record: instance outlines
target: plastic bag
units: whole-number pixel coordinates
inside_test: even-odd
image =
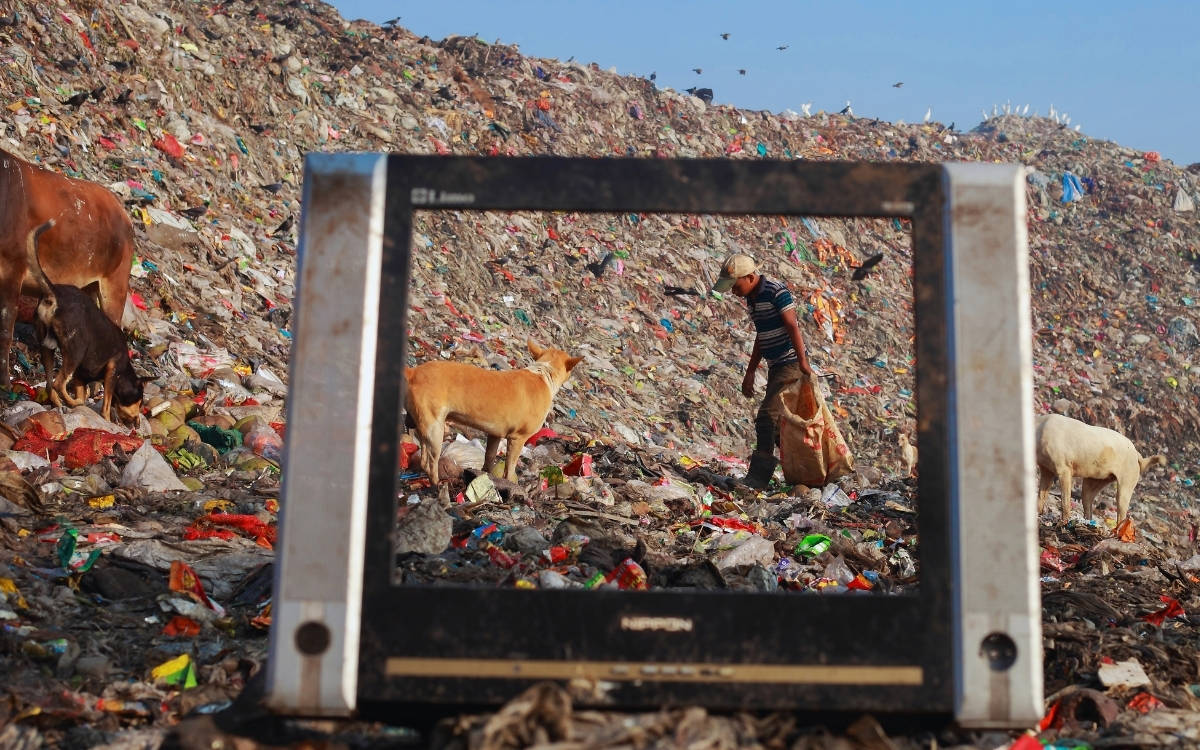
[[[266,424],[258,424],[245,434],[243,444],[257,455],[272,461],[279,462],[283,444],[283,440],[275,430]]]
[[[853,456],[819,390],[811,379],[802,378],[782,391],[779,396],[783,405],[783,413],[780,419],[780,458],[786,482],[813,487],[822,487],[853,471]]]

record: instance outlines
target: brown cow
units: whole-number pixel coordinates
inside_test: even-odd
[[[46,274],[55,284],[66,284],[82,288],[93,282],[98,282],[100,307],[120,327],[129,285],[129,276],[134,246],[132,224],[124,207],[114,194],[99,184],[67,177],[27,162],[0,148],[0,388],[10,384],[10,352],[20,294],[39,297],[42,291],[27,271],[26,238],[33,229],[53,218],[56,226],[42,235],[39,241],[40,261]]]

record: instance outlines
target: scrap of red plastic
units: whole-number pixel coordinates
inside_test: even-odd
[[[277,530],[276,526],[263,522],[253,515],[243,514],[230,514],[216,512],[199,517],[185,531],[185,539],[215,538],[232,539],[233,533],[230,528],[237,529],[255,540],[260,546],[269,547],[275,543]]]
[[[1144,615],[1140,618],[1157,626],[1161,626],[1166,619],[1185,616],[1187,614],[1178,600],[1166,595],[1161,595],[1159,599],[1167,605],[1156,612]]]
[[[593,476],[592,468],[593,464],[592,456],[585,453],[578,453],[567,465],[562,468],[563,474],[571,476]]]
[[[163,137],[153,142],[153,146],[170,156],[176,158],[181,158],[184,153],[184,148],[172,134],[164,133]]]
[[[1010,746],[1009,750],[1043,750],[1043,746],[1036,736],[1027,733],[1022,735],[1019,739]]]
[[[1128,707],[1141,713],[1145,714],[1164,705],[1161,701],[1151,694],[1146,692],[1141,692],[1133,697],[1128,703]]]
[[[1058,572],[1063,572],[1067,567],[1057,552],[1048,548],[1043,550],[1041,554],[1040,563],[1043,568],[1049,568]]]
[[[173,637],[179,636],[186,637],[193,637],[198,636],[201,630],[200,624],[193,620],[183,615],[175,615],[163,628],[162,634],[166,636]]]
[[[544,427],[534,434],[527,440],[526,445],[532,447],[537,445],[537,443],[546,438],[555,438],[559,437],[558,433],[548,427]]]
[[[399,455],[399,468],[404,469],[408,469],[411,464],[411,457],[419,451],[419,445],[415,443],[402,443]]]
[[[1049,709],[1046,714],[1041,720],[1038,725],[1039,731],[1044,731],[1052,727],[1058,726],[1058,719],[1057,715],[1062,700],[1055,702]]]

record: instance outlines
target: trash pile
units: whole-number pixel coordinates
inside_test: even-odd
[[[138,430],[104,422],[91,407],[50,410],[30,325],[18,322],[12,393],[0,411],[0,672],[0,745],[156,747],[179,717],[197,723],[227,709],[264,667],[281,466],[289,436],[284,422],[303,154],[314,151],[385,151],[438,154],[1019,162],[1027,165],[1036,405],[1126,433],[1145,455],[1166,452],[1169,466],[1148,472],[1135,491],[1131,526],[1115,530],[1111,494],[1101,495],[1101,516],[1060,527],[1053,501],[1041,529],[1048,707],[1038,737],[1060,743],[1170,745],[1200,725],[1198,514],[1192,503],[1200,435],[1195,284],[1200,262],[1196,166],[1184,170],[1155,154],[1090,138],[1044,118],[996,116],[973,128],[734,109],[589,64],[524,57],[517,48],[459,36],[436,42],[399,28],[341,19],[329,5],[301,0],[205,5],[177,2],[27,4],[0,0],[0,148],[56,171],[108,185],[128,206],[138,240],[125,321],[137,369],[152,377]],[[399,485],[407,501],[397,532],[405,581],[518,587],[735,588],[799,595],[886,595],[920,586],[916,494],[904,438],[914,419],[909,227],[904,220],[459,212],[417,216],[409,338],[412,362],[444,357],[502,369],[527,365],[526,339],[586,358],[558,394],[542,438],[526,448],[516,485],[483,473],[478,435],[449,433],[440,496],[403,457]],[[757,403],[739,393],[752,334],[739,300],[709,292],[720,258],[739,249],[791,287],[823,396],[855,455],[856,471],[830,487],[740,489]],[[696,709],[662,715],[605,735],[613,744],[702,734],[824,746],[809,730],[758,718],[730,723]],[[463,718],[458,741],[489,747],[524,698],[476,726]],[[1006,734],[945,739],[995,748],[1034,739]],[[545,737],[575,737],[592,715]]]

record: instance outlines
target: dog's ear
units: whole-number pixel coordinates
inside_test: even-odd
[[[93,281],[80,289],[95,302],[98,307],[101,305],[101,294],[99,281]]]
[[[527,340],[527,345],[528,349],[532,355],[535,359],[539,358],[545,350],[538,346],[535,342],[531,340]]]
[[[583,361],[584,357],[580,356],[578,357],[569,357],[565,362],[566,369],[568,372],[570,371],[581,362]]]

